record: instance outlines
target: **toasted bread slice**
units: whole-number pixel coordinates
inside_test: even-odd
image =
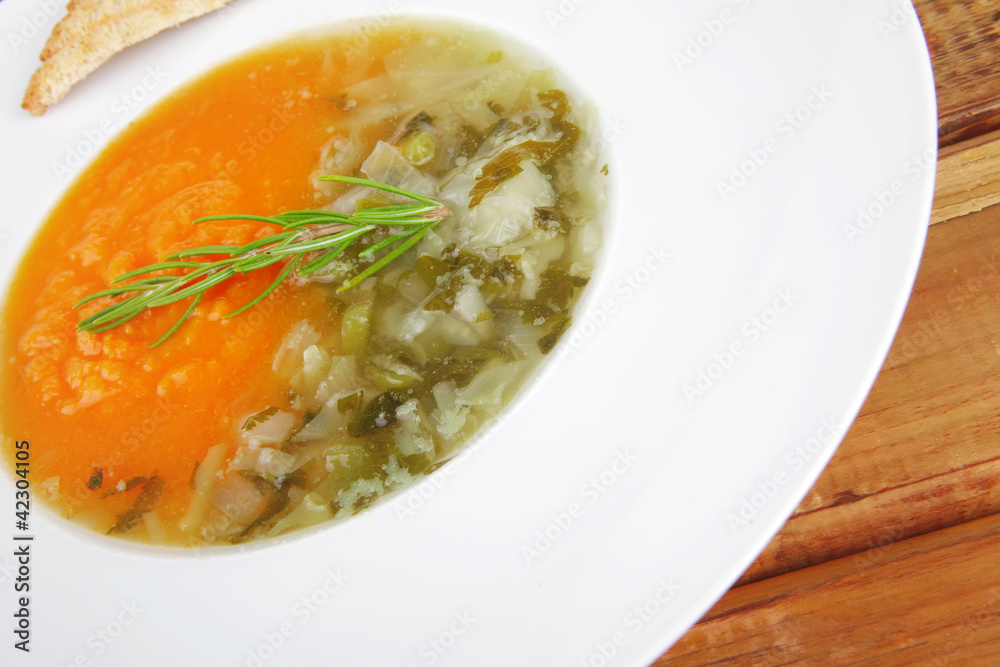
[[[232,0],[71,0],[67,9],[68,13],[54,28],[41,54],[42,64],[32,77],[21,106],[34,115],[42,115],[49,106],[63,99],[73,85],[83,79],[118,52],[163,30],[220,8]]]

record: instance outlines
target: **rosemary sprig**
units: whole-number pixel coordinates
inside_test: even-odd
[[[390,250],[340,286],[338,292],[356,286],[396,259],[421,240],[428,230],[450,215],[447,207],[431,199],[371,180],[342,176],[324,176],[319,179],[369,187],[409,198],[417,203],[391,205],[357,210],[350,215],[324,210],[289,211],[273,216],[237,215],[219,215],[200,218],[193,223],[234,220],[266,222],[280,227],[282,231],[243,245],[202,246],[177,252],[160,262],[128,272],[116,278],[113,283],[129,282],[90,295],[75,304],[77,308],[99,298],[132,295],[80,320],[78,330],[101,332],[121,325],[147,310],[191,298],[191,303],[183,315],[152,347],[159,345],[175,332],[210,288],[234,277],[284,261],[285,265],[275,280],[253,300],[223,317],[235,317],[263,300],[295,271],[299,276],[310,276],[340,257],[353,244],[381,226],[390,228],[390,235],[358,252],[358,257],[370,257],[386,249]],[[172,275],[149,275],[178,269],[188,272]],[[228,258],[198,261],[190,258],[204,258],[221,255]]]

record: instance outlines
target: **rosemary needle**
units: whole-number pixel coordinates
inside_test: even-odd
[[[390,227],[390,234],[360,251],[358,257],[369,257],[387,249],[386,253],[340,286],[338,292],[354,287],[396,259],[421,240],[428,230],[450,215],[447,207],[431,199],[368,179],[342,176],[324,176],[319,179],[369,187],[405,197],[416,203],[398,204],[356,210],[352,215],[323,210],[288,211],[274,216],[240,215],[219,215],[200,218],[193,223],[233,220],[265,222],[280,227],[282,231],[243,245],[203,246],[179,251],[160,262],[131,271],[116,278],[113,283],[129,282],[89,295],[75,304],[76,308],[100,298],[130,295],[81,320],[77,329],[92,332],[100,332],[119,326],[150,309],[188,299],[193,299],[184,314],[152,347],[159,345],[175,332],[209,289],[232,278],[282,262],[286,264],[274,281],[253,300],[223,317],[229,318],[241,314],[265,298],[295,271],[300,276],[311,275],[333,262],[357,241],[381,227]],[[173,275],[149,275],[174,270],[186,271]]]

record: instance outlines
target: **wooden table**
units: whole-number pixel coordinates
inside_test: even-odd
[[[916,4],[932,54],[938,91],[940,155],[935,205],[923,261],[901,329],[868,400],[835,457],[791,519],[729,593],[655,665],[841,665],[1000,665],[1000,0],[917,0]]]

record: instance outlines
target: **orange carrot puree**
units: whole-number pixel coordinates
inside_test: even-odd
[[[353,58],[349,68],[337,42],[301,41],[278,46],[222,67],[172,97],[123,133],[78,180],[52,212],[18,271],[3,312],[0,394],[4,460],[12,467],[14,440],[30,440],[32,487],[53,501],[57,510],[106,531],[135,498],[138,490],[104,497],[121,482],[137,476],[160,476],[165,488],[156,510],[168,526],[183,514],[189,501],[191,473],[211,445],[231,441],[246,415],[287,401],[270,371],[275,348],[293,322],[329,317],[324,288],[281,287],[273,296],[238,318],[220,319],[260,293],[280,270],[260,271],[209,292],[187,322],[160,347],[149,349],[185,309],[188,302],[146,313],[122,327],[93,335],[75,330],[79,319],[111,303],[105,299],[75,310],[78,299],[108,287],[117,275],[160,260],[179,249],[207,244],[242,244],[278,229],[263,223],[231,222],[190,225],[199,216],[227,213],[270,214],[326,204],[310,180],[333,126],[345,113],[337,94],[345,85],[379,74],[381,58],[398,36],[386,31],[366,59]],[[364,138],[369,150],[388,127],[370,127]],[[98,468],[104,472],[100,490],[86,484]]]

